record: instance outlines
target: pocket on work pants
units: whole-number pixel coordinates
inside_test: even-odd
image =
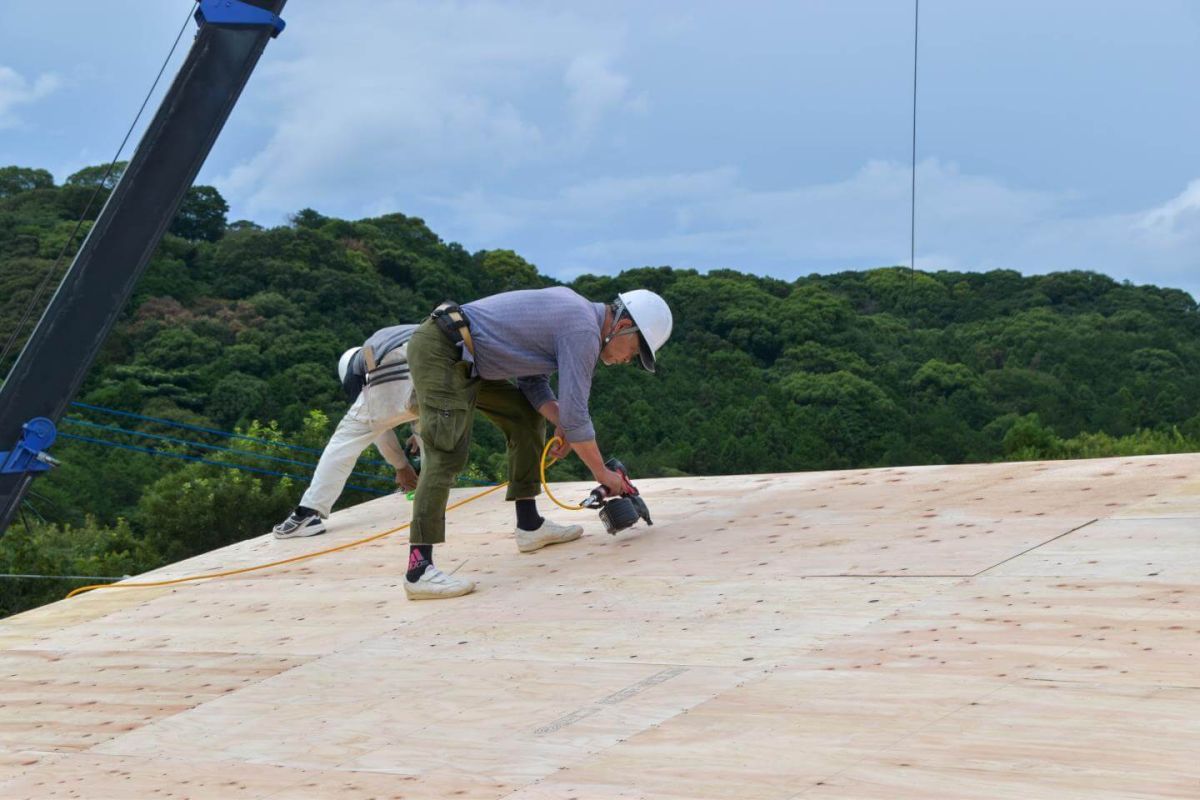
[[[445,452],[453,452],[459,449],[468,432],[468,426],[471,419],[471,410],[464,408],[445,407],[440,404],[421,408],[421,434],[423,442],[434,449]]]

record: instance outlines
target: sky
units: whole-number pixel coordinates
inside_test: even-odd
[[[283,13],[289,27],[269,45],[198,179],[219,189],[231,205],[230,217],[275,226],[303,207],[351,219],[398,211],[423,218],[440,237],[472,250],[511,248],[557,279],[651,265],[732,269],[780,277],[909,263],[914,4],[908,0],[509,2],[378,0],[291,0]],[[916,265],[920,269],[1097,270],[1121,280],[1182,288],[1200,298],[1200,14],[1194,0],[1004,0],[922,0],[918,59]],[[3,0],[0,4],[0,163],[47,168],[60,181],[80,167],[110,160],[191,7],[185,0],[57,0],[50,15],[43,0]],[[190,43],[192,25],[167,71],[172,76]]]

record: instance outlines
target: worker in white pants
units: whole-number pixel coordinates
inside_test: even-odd
[[[418,477],[397,438],[394,429],[405,423],[416,423],[418,413],[407,361],[407,344],[416,326],[402,325],[380,329],[361,346],[347,350],[339,360],[338,373],[344,389],[353,399],[352,405],[338,425],[321,455],[311,481],[295,510],[273,530],[276,538],[299,538],[325,533],[324,521],[341,493],[361,453],[373,443],[396,472],[396,485],[406,492],[416,487]],[[412,441],[419,448],[419,440],[415,432]]]

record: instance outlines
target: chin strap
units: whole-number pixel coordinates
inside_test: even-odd
[[[610,333],[602,339],[601,353],[615,337],[639,332],[636,324],[619,332],[614,332],[617,324],[621,319],[626,317],[627,311],[622,301],[618,298],[613,304],[613,319],[610,328]]]

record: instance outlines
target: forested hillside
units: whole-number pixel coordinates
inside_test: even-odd
[[[569,285],[594,300],[610,300],[620,290],[643,287],[663,293],[676,313],[675,332],[653,376],[631,367],[599,368],[591,403],[603,452],[621,457],[637,477],[783,471],[1195,450],[1200,439],[1200,319],[1194,299],[1179,290],[1127,285],[1087,271],[1024,277],[1016,271],[915,273],[896,267],[778,280],[723,269],[702,274],[685,268],[642,267],[611,276],[583,276]],[[380,326],[419,320],[442,299],[468,300],[501,291],[556,283],[508,249],[472,252],[440,238],[419,219],[398,213],[350,222],[301,209],[287,226],[265,229],[248,222],[227,223],[225,202],[213,187],[195,187],[79,395],[62,432],[105,442],[62,439],[53,450],[64,465],[36,482],[24,516],[0,541],[0,573],[122,575],[265,532],[299,498],[303,480],[190,461],[186,457],[302,476],[315,454],[197,430],[231,431],[317,450],[345,407],[333,370],[338,355]],[[107,190],[100,167],[83,170],[59,185],[43,169],[0,168],[0,342],[28,335],[17,324],[98,184],[100,197],[87,214],[94,219]],[[0,578],[0,615],[58,597],[79,582]],[[477,425],[469,479],[495,480],[503,473],[503,442],[486,422]],[[387,470],[364,463],[364,482],[385,492]],[[584,477],[585,469],[574,459],[556,468],[559,477]],[[351,490],[342,502],[359,503],[373,495]],[[195,428],[172,427],[144,417],[182,422]]]

